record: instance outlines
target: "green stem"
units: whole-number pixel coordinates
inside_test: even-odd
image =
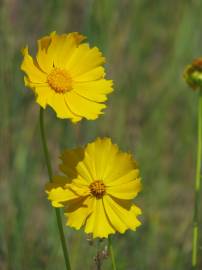
[[[44,153],[47,169],[48,171],[49,181],[52,182],[52,171],[51,164],[49,156],[48,150],[45,133],[44,126],[44,116],[43,112],[44,112],[43,108],[40,108],[40,129],[42,142]],[[61,214],[60,215],[60,210],[61,209],[55,208],[57,223],[59,231],[62,246],[65,262],[66,266],[66,270],[71,270],[71,269],[68,252],[65,239],[63,228]]]
[[[112,263],[113,270],[117,270],[116,265],[115,259],[114,252],[112,244],[112,241],[110,235],[108,238],[108,246],[109,250]]]
[[[96,263],[96,267],[97,269],[95,270],[101,270],[101,263],[100,252],[99,247],[100,249],[100,241],[98,238],[97,243],[97,248]]]
[[[197,156],[196,170],[195,189],[195,197],[194,206],[193,225],[193,234],[192,253],[192,269],[197,269],[198,249],[199,243],[198,245],[199,239],[199,228],[198,230],[199,224],[199,212],[200,192],[200,187],[201,171],[201,167],[202,159],[201,161],[202,155],[202,90],[201,88],[199,93],[198,110],[198,137]]]

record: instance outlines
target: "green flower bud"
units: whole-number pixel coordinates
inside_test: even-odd
[[[197,58],[199,59],[194,60],[191,65],[188,66],[185,70],[183,75],[185,80],[192,89],[195,90],[202,87],[202,58]]]

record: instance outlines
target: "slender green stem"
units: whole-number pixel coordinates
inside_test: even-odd
[[[198,245],[199,239],[199,212],[200,192],[200,187],[202,158],[202,89],[200,89],[199,92],[198,111],[198,136],[197,155],[196,171],[195,188],[195,197],[194,206],[193,225],[193,234],[192,253],[192,269],[197,269],[198,249],[199,243]]]
[[[117,270],[116,265],[115,259],[114,252],[112,244],[112,241],[110,235],[108,238],[108,246],[109,250],[112,263],[113,270]]]
[[[44,116],[43,112],[44,112],[43,108],[40,108],[40,129],[42,142],[44,153],[46,163],[50,182],[52,181],[52,171],[51,164],[49,156],[48,150],[45,133],[44,126]],[[56,214],[57,223],[59,231],[62,246],[65,262],[66,266],[66,270],[71,270],[71,269],[68,252],[65,239],[63,228],[61,215],[60,213],[60,209],[56,208],[55,210]]]
[[[96,263],[96,270],[101,270],[101,263],[100,252],[99,247],[100,249],[100,241],[98,238],[97,243],[97,248]]]

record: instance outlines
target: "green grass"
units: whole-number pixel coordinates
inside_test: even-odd
[[[49,108],[46,112],[46,127],[54,172],[57,173],[58,157],[61,149],[89,142],[97,136],[111,136],[114,142],[120,144],[122,149],[133,152],[140,165],[144,188],[137,200],[138,205],[143,209],[142,225],[136,233],[128,232],[124,235],[117,235],[114,239],[118,270],[172,270],[191,269],[193,187],[195,174],[197,95],[188,88],[182,78],[182,70],[192,59],[202,55],[201,17],[202,1],[173,0],[169,1],[130,0],[92,0],[84,1],[74,0],[26,1],[2,1],[0,8],[0,109],[1,122],[0,129],[0,209],[1,213],[0,224],[0,270],[62,270],[64,265],[54,213],[47,200],[44,191],[44,186],[48,178],[44,161],[39,133],[39,107],[35,104],[32,92],[24,88],[22,72],[19,67],[22,60],[20,49],[27,44],[34,49],[37,38],[55,30],[60,33],[64,32],[79,31],[87,35],[91,43],[101,48],[107,58],[108,77],[115,80],[115,92],[110,96],[106,113],[96,121],[84,121],[76,126],[67,121],[59,121]],[[93,257],[96,252],[96,245],[90,247],[83,233],[65,228],[70,250],[73,269],[93,269]],[[103,269],[111,269],[110,259],[104,263]],[[202,257],[200,252],[200,268],[202,268]]]

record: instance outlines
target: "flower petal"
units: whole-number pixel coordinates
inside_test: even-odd
[[[52,38],[51,39],[53,32],[50,36],[46,36],[38,40],[38,50],[36,58],[37,58],[37,61],[41,69],[46,73],[52,72],[51,71],[53,67],[53,60],[47,52],[48,48],[50,45]]]
[[[106,211],[109,219],[113,226],[118,230],[123,233],[126,229],[136,230],[137,227],[141,225],[140,221],[137,219],[137,215],[141,214],[141,210],[134,205],[131,205],[129,209],[125,208],[123,203],[119,203],[122,201],[120,199],[118,204],[117,202],[119,201],[116,201],[109,196],[105,195],[107,196],[104,196],[104,202]],[[125,230],[124,227],[123,222],[125,225]],[[139,211],[136,210],[139,209]]]
[[[53,62],[52,60],[47,53],[45,49],[38,49],[38,51],[36,57],[38,63],[40,67],[46,74],[50,73],[53,68]]]
[[[109,156],[114,154],[114,149],[112,151],[112,144],[110,139],[108,138],[102,138],[104,139],[97,138],[95,142],[87,144],[85,152],[87,153],[88,157],[90,157],[88,162],[90,167],[89,167],[92,172],[93,172],[94,180],[103,180],[105,173],[106,168],[109,166],[108,159]],[[116,151],[117,150],[118,152],[118,149],[115,150]]]
[[[111,221],[112,220],[113,225],[116,230],[117,231],[121,233],[124,233],[128,228],[128,227],[119,215],[114,210],[108,201],[105,195],[103,199],[103,200],[105,208],[106,213],[108,217],[108,219],[109,217]]]
[[[49,190],[47,190],[48,196],[48,198],[51,202],[54,207],[63,207],[65,202],[72,200],[77,199],[79,198],[78,194],[77,194],[73,191],[70,189],[64,189],[61,187],[57,187]]]
[[[91,233],[93,234],[93,238],[98,238],[96,237],[103,238],[107,238],[109,234],[111,234],[115,233],[115,230],[107,216],[105,210],[104,204],[102,199],[95,199],[94,201],[93,210],[92,214],[88,217],[85,226],[85,232],[87,233]]]
[[[53,59],[54,65],[56,67],[65,68],[66,63],[68,62],[75,49],[76,49],[78,45],[85,37],[76,32],[73,33],[60,35],[58,35],[55,33],[54,33],[51,35],[52,41],[49,47],[47,52],[49,57],[52,59]]]
[[[50,59],[52,59],[52,63],[53,62],[55,67],[57,67],[57,60],[58,54],[60,51],[62,47],[65,40],[66,36],[65,34],[61,35],[57,35],[56,32],[54,32],[50,34],[51,40],[50,44],[47,50],[47,54]]]
[[[89,120],[93,120],[97,118],[99,114],[102,114],[102,109],[103,109],[107,106],[104,104],[102,104],[94,102],[82,97],[73,91],[72,91],[65,93],[65,99],[71,111],[75,114],[81,117],[84,117]]]
[[[137,195],[141,189],[141,183],[140,179],[136,179],[136,180],[131,181],[127,183],[128,182],[123,182],[122,184],[116,185],[109,187],[107,187],[107,194],[113,195],[112,196],[117,198],[126,200],[130,200],[137,196]]]
[[[47,52],[49,46],[51,42],[51,35],[47,36],[45,36],[38,40],[38,49],[43,50],[45,50]],[[52,35],[54,33],[53,31]]]
[[[31,82],[36,83],[43,83],[47,82],[47,78],[46,74],[41,71],[34,63],[32,57],[29,55],[28,48],[27,46],[26,48],[24,48],[22,52],[24,57],[21,66],[21,70],[23,70],[26,74]]]
[[[103,102],[107,100],[107,99],[106,95],[113,91],[112,86],[112,81],[110,80],[101,79],[101,80],[94,81],[90,82],[76,83],[73,84],[73,90],[79,95],[89,100],[97,102]]]
[[[89,196],[85,198],[83,198],[80,200],[76,200],[69,202],[67,206],[65,208],[65,214],[67,217],[67,221],[66,225],[74,228],[78,230],[79,229],[84,225],[87,218],[92,212],[92,206],[94,198],[93,198]]]
[[[72,112],[69,107],[64,97],[65,97],[63,94],[57,93],[46,84],[47,85],[39,84],[33,84],[32,86],[34,87],[37,98],[36,100],[38,104],[44,108],[46,108],[47,105],[51,106],[55,111],[57,115],[57,117],[62,119],[69,118],[73,121],[71,122],[77,122],[81,120],[81,117]]]
[[[123,153],[119,151],[118,153],[113,156],[113,155],[110,156],[108,161],[110,165],[111,166],[108,166],[105,172],[105,179],[107,179],[107,183],[109,184],[118,179],[125,176],[126,175],[131,171],[137,168],[137,165],[131,154],[127,153]]]
[[[77,195],[81,197],[86,197],[84,196],[90,195],[90,190],[88,186],[88,184],[87,186],[85,180],[77,178],[78,179],[74,179],[71,184],[66,184],[65,187],[66,188],[70,189],[77,194]]]
[[[79,76],[105,63],[105,59],[102,55],[102,54],[97,47],[89,48],[88,43],[87,45],[86,43],[79,46],[72,56],[72,57],[66,67],[71,70],[73,77]]]
[[[127,171],[129,172],[125,174],[121,177],[116,179],[116,180],[108,182],[107,185],[109,187],[114,187],[129,183],[130,182],[135,180],[139,178],[139,171],[138,169],[134,169],[129,171]]]
[[[65,95],[58,93],[57,93],[53,91],[53,95],[51,100],[48,103],[55,111],[57,115],[57,117],[64,119],[66,118],[70,118],[73,122],[77,122],[77,121],[81,120],[81,117],[72,111],[69,107],[66,101],[65,100]]]
[[[78,45],[81,41],[85,39],[85,36],[78,34],[80,33],[75,32],[67,35],[59,50],[56,57],[55,58],[55,62],[56,66],[63,68],[64,68],[70,59],[72,55],[76,49]]]
[[[95,81],[101,79],[105,77],[105,71],[103,67],[101,66],[99,66],[89,71],[78,76],[75,76],[75,78],[73,78],[75,82],[86,82]]]
[[[77,177],[79,176],[83,179],[84,183],[89,184],[91,181],[92,183],[92,176],[89,170],[84,161],[85,153],[83,148],[77,148],[75,149],[69,150],[65,150],[61,156],[61,158],[63,162],[60,166],[60,169],[71,179],[79,178]]]
[[[89,44],[85,43],[80,45],[73,51],[73,52],[71,56],[66,62],[65,67],[67,70],[71,71],[71,74],[73,77],[76,76],[76,72],[79,67],[80,69],[80,65],[81,59],[82,59],[87,55],[90,49],[89,46]]]
[[[34,87],[37,98],[36,101],[39,105],[45,109],[47,105],[48,104],[50,103],[53,97],[54,93],[54,91],[47,85],[49,84],[43,85],[44,84],[38,85],[35,84]]]

